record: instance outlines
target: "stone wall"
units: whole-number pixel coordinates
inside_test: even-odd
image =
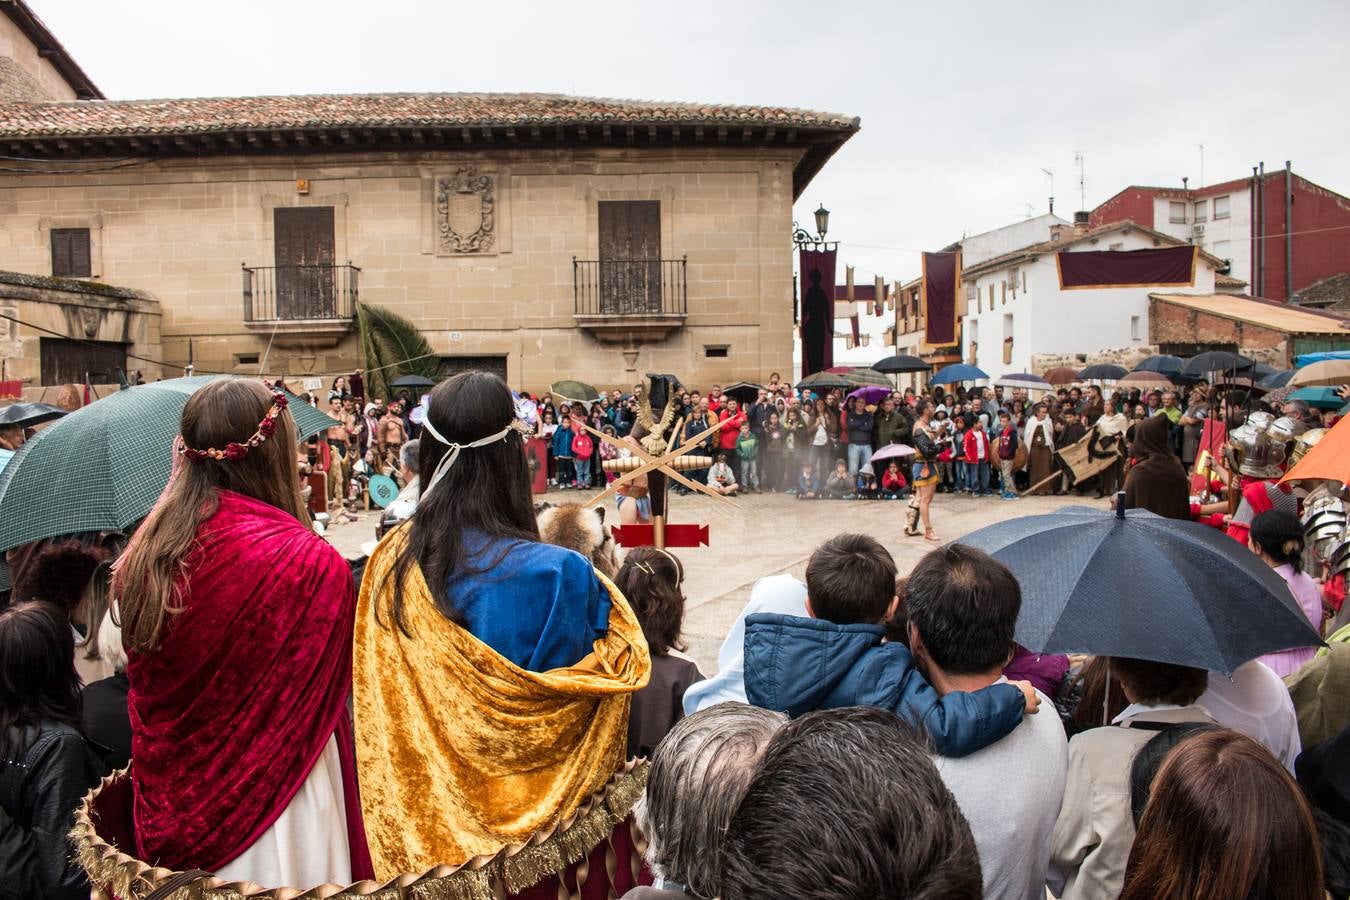
[[[1220,344],[1236,345],[1241,353],[1260,362],[1265,362],[1283,368],[1291,367],[1289,335],[1285,332],[1156,300],[1150,300],[1149,337],[1153,343]]]
[[[48,59],[41,56],[32,42],[6,14],[0,14],[0,101],[69,101],[77,99],[75,92]]]
[[[128,353],[154,360],[162,358],[160,305],[143,292],[91,282],[0,272],[0,355],[5,361],[5,378],[21,380],[25,398],[52,401],[57,386],[41,384],[41,339],[57,337],[75,340],[113,342],[125,345]],[[137,370],[147,382],[181,373],[164,371],[153,363],[128,359],[128,375]]]
[[[94,278],[146,291],[163,306],[163,351],[169,363],[184,364],[191,338],[197,370],[332,377],[360,365],[355,335],[324,341],[277,335],[244,322],[241,267],[274,265],[273,216],[279,206],[333,206],[337,262],[360,266],[360,300],[389,308],[418,324],[439,355],[504,357],[511,384],[536,391],[563,377],[605,385],[630,385],[642,371],[674,372],[691,384],[761,379],[792,368],[792,263],[790,237],[794,151],[717,149],[488,150],[472,154],[419,152],[167,160],[86,176],[5,176],[0,181],[0,255],[12,269],[49,274],[51,228],[88,227]],[[601,343],[578,328],[573,318],[573,260],[598,257],[597,202],[624,199],[661,201],[662,258],[687,257],[688,315],[684,325],[659,342],[631,348]],[[493,239],[487,247],[447,248],[436,201],[438,182],[466,165],[494,180]],[[708,356],[708,348],[727,348],[726,356]]]

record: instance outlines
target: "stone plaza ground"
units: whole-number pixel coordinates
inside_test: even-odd
[[[935,544],[903,534],[905,501],[801,501],[783,494],[748,495],[727,503],[698,495],[671,497],[672,522],[709,524],[711,547],[673,549],[686,568],[685,592],[688,600],[684,629],[688,650],[706,674],[717,671],[717,652],[728,630],[749,597],[752,586],[762,576],[786,572],[803,579],[809,554],[823,541],[844,530],[873,534],[893,555],[901,574],[908,572]],[[1106,501],[1074,497],[1037,496],[1006,502],[993,498],[973,498],[962,495],[937,495],[933,505],[933,525],[940,538],[949,542],[977,529],[1009,517],[1046,513],[1071,505],[1094,505],[1105,508]],[[359,522],[332,526],[328,535],[331,542],[348,557],[360,555],[360,545],[373,538],[375,513],[361,514]],[[550,491],[545,498],[554,503],[584,502],[596,492]],[[614,512],[611,501],[606,512]]]

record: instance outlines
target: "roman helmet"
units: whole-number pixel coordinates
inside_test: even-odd
[[[1286,456],[1286,441],[1292,440],[1292,420],[1280,420],[1279,428],[1271,429],[1276,421],[1268,412],[1254,412],[1249,414],[1244,424],[1230,432],[1227,453],[1242,475],[1262,479],[1279,478],[1283,472],[1282,466]]]

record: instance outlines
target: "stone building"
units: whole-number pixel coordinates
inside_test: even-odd
[[[1158,352],[1186,356],[1210,350],[1229,350],[1278,368],[1292,368],[1296,356],[1313,352],[1350,349],[1350,317],[1252,297],[1221,294],[1183,294],[1155,292],[1149,295],[1149,340]]]
[[[193,362],[196,370],[330,378],[363,366],[353,320],[358,304],[378,305],[411,320],[428,339],[445,374],[471,367],[496,371],[516,386],[537,390],[562,377],[620,386],[647,369],[675,373],[692,384],[760,378],[793,366],[791,205],[827,160],[860,127],[856,118],[793,109],[603,100],[544,94],[389,94],[125,101],[54,102],[34,97],[0,104],[0,147],[21,161],[0,175],[0,267],[25,274],[113,284],[159,302],[166,376]]]

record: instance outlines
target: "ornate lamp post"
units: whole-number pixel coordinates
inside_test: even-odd
[[[793,240],[794,246],[800,249],[825,250],[837,249],[838,242],[827,242],[825,237],[828,230],[830,212],[821,204],[814,214],[816,230],[815,235],[809,232],[794,221],[793,226]]]

